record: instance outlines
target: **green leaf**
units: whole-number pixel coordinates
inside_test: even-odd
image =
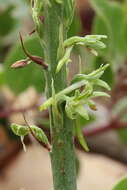
[[[5,10],[2,11],[1,9],[0,14],[0,27],[1,25],[0,30],[0,37],[3,37],[9,34],[13,29],[15,27],[17,23],[17,21],[16,16],[14,19],[13,15],[13,11],[15,7],[12,5],[8,6]]]
[[[88,152],[89,150],[88,146],[83,135],[82,130],[78,123],[78,120],[76,120],[76,136],[77,136],[79,141],[81,145],[84,149],[85,150]]]
[[[91,4],[95,10],[97,15],[95,18],[93,26],[93,33],[102,34],[106,34],[108,37],[108,49],[107,47],[108,52],[110,55],[112,54],[112,58],[115,58],[113,55],[117,56],[117,54],[125,54],[127,50],[126,42],[127,42],[126,38],[127,34],[125,29],[126,23],[125,19],[124,10],[121,3],[113,1],[103,0],[90,0]],[[119,31],[118,29],[119,27]],[[126,32],[126,36],[125,34]]]
[[[20,125],[13,123],[12,122],[11,126],[10,126],[14,134],[21,137],[21,136],[25,136],[28,135],[29,131],[29,128],[26,126]]]
[[[122,143],[125,143],[123,144],[127,145],[127,128],[123,128],[119,129],[116,131]]]
[[[47,137],[42,129],[34,125],[31,125],[30,127],[34,134],[37,139],[41,142],[47,145],[49,144],[48,138]]]
[[[10,68],[11,64],[12,64],[18,60],[24,59],[25,57],[24,53],[20,44],[18,43],[19,44],[15,45],[14,46],[9,53],[5,61],[5,81],[10,88],[17,94],[18,94],[26,89],[30,86],[34,86],[35,87],[37,91],[42,92],[44,89],[45,85],[45,81],[43,71],[39,66],[34,63],[32,63],[26,67],[21,69],[14,69]],[[33,36],[35,37],[29,38],[25,41],[25,46],[31,54],[36,55],[43,57],[42,47],[41,46],[39,42],[37,37]]]
[[[75,12],[74,17],[72,23],[69,30],[67,34],[68,34],[68,37],[70,37],[74,36],[78,34],[80,34],[81,30],[81,20],[79,14],[76,14]]]
[[[42,129],[34,125],[28,126],[20,125],[13,123],[11,124],[11,128],[14,134],[21,137],[21,141],[23,145],[23,146],[25,150],[25,144],[24,146],[23,140],[24,138],[23,137],[27,135],[31,132],[30,129],[31,129],[35,136],[39,141],[45,143],[43,144],[49,145],[49,142],[47,137]]]
[[[125,177],[119,181],[114,187],[112,190],[126,190],[127,188],[127,177]]]

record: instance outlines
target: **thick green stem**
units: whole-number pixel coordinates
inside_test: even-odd
[[[66,114],[64,110],[64,105],[59,105],[59,114],[57,118],[56,116],[54,108],[50,108],[50,125],[52,141],[52,152],[50,153],[51,159],[54,186],[54,190],[76,190],[76,174],[75,159],[75,155],[73,139],[73,122],[67,118]],[[59,45],[62,39],[66,39],[66,31],[63,24],[61,19],[63,18],[62,14],[63,14],[62,6],[54,1],[56,0],[51,0],[51,6],[45,4],[44,11],[44,17],[45,15],[44,26],[43,42],[45,49],[45,60],[49,66],[48,71],[45,72],[46,77],[47,89],[47,96],[48,98],[52,96],[52,78],[54,82],[55,91],[56,93],[60,91],[66,87],[66,69],[64,66],[58,74],[56,74],[56,69],[58,62],[58,52],[63,53],[63,47]]]

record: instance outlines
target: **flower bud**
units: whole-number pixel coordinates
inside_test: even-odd
[[[22,68],[26,66],[27,64],[28,66],[28,59],[23,59],[25,60],[21,60],[17,61],[11,65],[11,68],[17,69],[18,68]]]

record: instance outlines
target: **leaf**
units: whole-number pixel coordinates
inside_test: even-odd
[[[69,37],[76,36],[74,35],[80,34],[81,30],[81,20],[79,14],[75,13],[73,19],[73,20],[70,27],[68,32],[67,35]]]
[[[127,145],[127,128],[122,128],[116,131],[122,143],[125,143],[123,144]]]
[[[11,5],[9,6],[4,10],[3,9],[3,12],[1,8],[0,17],[0,27],[1,25],[0,30],[0,37],[3,37],[9,34],[13,29],[16,25],[18,21],[15,16],[15,19],[13,16],[13,11],[15,7],[12,5]]]
[[[5,65],[4,63],[5,69],[5,81],[8,86],[17,94],[18,94],[26,89],[30,86],[34,86],[37,90],[37,91],[42,92],[44,89],[45,85],[45,81],[42,69],[37,65],[33,64],[28,65],[26,68],[15,70],[10,67],[12,63],[16,62],[18,60],[24,59],[25,57],[25,56],[20,44],[18,43],[19,44],[15,45],[14,46],[9,53],[5,61]],[[37,55],[39,56],[43,56],[42,48],[36,36],[28,38],[25,42],[25,46],[31,54]]]
[[[13,123],[11,124],[11,128],[14,134],[21,137],[21,141],[23,145],[24,150],[25,150],[25,146],[23,141],[24,137],[24,136],[28,135],[31,131],[29,130],[31,129],[35,136],[39,141],[45,143],[43,144],[49,145],[49,142],[47,137],[41,128],[38,127],[34,125],[32,125],[28,127],[29,126],[20,125]]]
[[[127,188],[127,177],[125,177],[119,181],[114,187],[112,190],[126,190]]]
[[[79,125],[77,119],[76,121],[76,136],[77,136],[79,141],[81,145],[84,149],[85,150],[88,152],[89,150],[88,146],[83,135],[81,128]]]
[[[103,0],[90,0],[92,6],[96,12],[96,15],[93,26],[93,33],[102,34],[106,34],[108,37],[108,47],[107,49],[109,54],[111,55],[113,53],[116,57],[117,55],[118,54],[125,54],[127,50],[127,46],[125,45],[127,41],[126,42],[126,38],[127,32],[125,36],[125,27],[126,25],[124,11],[122,4],[123,3],[118,2]],[[119,27],[119,31],[118,29]],[[113,56],[112,58],[114,58]]]
[[[34,134],[37,139],[41,142],[47,145],[49,144],[48,138],[47,137],[42,129],[34,125],[31,125],[30,127]]]
[[[26,126],[20,125],[13,123],[12,122],[11,126],[10,126],[14,134],[21,137],[21,136],[25,136],[28,135],[29,131],[29,128]]]

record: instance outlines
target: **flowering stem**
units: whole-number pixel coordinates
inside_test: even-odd
[[[49,111],[50,125],[51,140],[52,145],[52,149],[50,153],[52,169],[53,176],[54,190],[76,190],[76,174],[75,159],[75,155],[73,137],[73,121],[67,118],[66,114],[64,110],[64,105],[59,105],[59,111],[60,119],[55,116],[55,110],[51,106]],[[60,37],[66,40],[66,30],[63,23],[61,21],[63,18],[63,14],[62,5],[58,3],[54,0],[50,0],[51,5],[45,4],[43,11],[45,18],[44,23],[40,23],[43,27],[43,38],[39,32],[40,39],[44,47],[45,61],[48,65],[48,69],[44,71],[46,80],[46,93],[48,98],[52,96],[52,79],[54,82],[54,87],[56,94],[65,88],[66,88],[66,70],[65,65],[57,75],[56,73],[56,69],[58,61],[58,48],[62,55],[63,47],[58,45],[62,42],[60,42]]]

